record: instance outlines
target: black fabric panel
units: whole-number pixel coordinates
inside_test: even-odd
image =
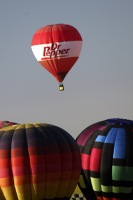
[[[113,159],[113,166],[126,166],[126,160],[124,159]]]
[[[122,187],[120,186],[127,187],[133,187],[133,181],[125,181],[119,180],[121,181],[116,181],[112,180],[112,185],[115,186],[119,187],[117,186]]]
[[[93,146],[93,148],[99,149],[103,149],[103,147],[104,143],[102,142],[95,142]]]
[[[133,166],[133,133],[130,129],[129,131],[129,128],[126,128],[126,165],[129,166]]]
[[[80,189],[87,200],[90,200],[88,199],[92,200],[96,200],[96,196],[94,190],[92,189],[92,185],[90,180],[88,176],[88,179],[85,179],[87,178],[83,175],[85,174],[81,175],[83,176],[84,183],[86,187],[87,188],[82,188],[80,185],[80,183],[78,183]]]
[[[100,172],[91,171],[90,174],[91,172],[91,177],[94,178],[100,178]]]
[[[103,150],[101,158],[101,165],[100,169],[101,179],[101,184],[104,185],[111,185],[112,181],[112,164],[113,154],[114,144],[104,143],[103,148]]]

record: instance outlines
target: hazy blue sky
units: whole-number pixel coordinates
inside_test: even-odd
[[[56,125],[66,130],[75,138],[84,129],[91,124],[109,118],[125,118],[133,120],[133,0],[48,0],[10,0],[4,0],[0,2],[0,120],[5,120],[14,121],[20,123],[43,122]],[[59,92],[58,87],[58,83],[53,76],[48,73],[36,60],[31,50],[31,42],[34,32],[41,27],[47,25],[57,23],[62,23],[69,24],[77,28],[81,34],[83,39],[83,47],[79,59],[67,76],[64,81],[65,91]]]

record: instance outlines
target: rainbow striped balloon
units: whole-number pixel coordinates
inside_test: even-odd
[[[56,126],[42,123],[37,123],[33,124],[21,124],[0,129],[0,200],[32,200],[55,199],[69,199],[71,196],[77,184],[80,175],[81,167],[80,153],[79,152],[78,146],[72,136],[62,129]]]

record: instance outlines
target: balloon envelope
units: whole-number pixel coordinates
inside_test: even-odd
[[[133,188],[133,121],[124,119],[117,119],[113,118],[115,119],[110,119],[96,123],[88,127],[80,133],[76,140],[78,145],[80,149],[82,162],[82,174],[81,178],[79,182],[80,187],[83,193],[87,199],[96,200],[94,199],[101,200],[129,200],[133,199],[133,194],[132,196]]]
[[[19,124],[19,125],[7,127],[0,129],[0,200],[32,200],[55,199],[69,199],[73,192],[78,182],[79,177],[80,173],[81,167],[80,155],[78,147],[75,141],[70,134],[69,134],[64,130],[56,126],[47,124]]]
[[[17,124],[18,123],[7,121],[0,121],[0,128],[1,128],[13,125]]]
[[[31,46],[33,53],[40,64],[55,77],[57,81],[61,83],[64,79],[67,74],[73,66],[79,57],[82,45],[82,38],[80,34],[76,28],[70,25],[66,24],[55,24],[51,25],[48,25],[43,27],[36,31],[34,35],[33,36]]]

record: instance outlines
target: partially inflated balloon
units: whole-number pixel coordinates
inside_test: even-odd
[[[78,182],[79,177],[81,168],[81,164],[80,155],[79,151],[78,146],[72,136],[62,129],[56,126],[47,124],[21,124],[0,129],[0,200],[28,200],[61,199],[69,199],[71,196]]]
[[[124,119],[117,119],[113,118],[115,119],[110,119],[96,123],[88,127],[80,133],[76,140],[79,147],[81,153],[82,165],[82,170],[79,185],[83,193],[87,199],[96,200],[129,200],[133,199],[133,121]]]
[[[76,28],[70,25],[66,24],[54,24],[52,25],[48,25],[43,27],[36,31],[32,39],[32,42],[31,46],[33,53],[40,64],[55,77],[58,82],[59,82],[60,90],[64,90],[64,88],[62,82],[67,74],[73,66],[79,57],[82,45],[82,38],[80,34]]]

